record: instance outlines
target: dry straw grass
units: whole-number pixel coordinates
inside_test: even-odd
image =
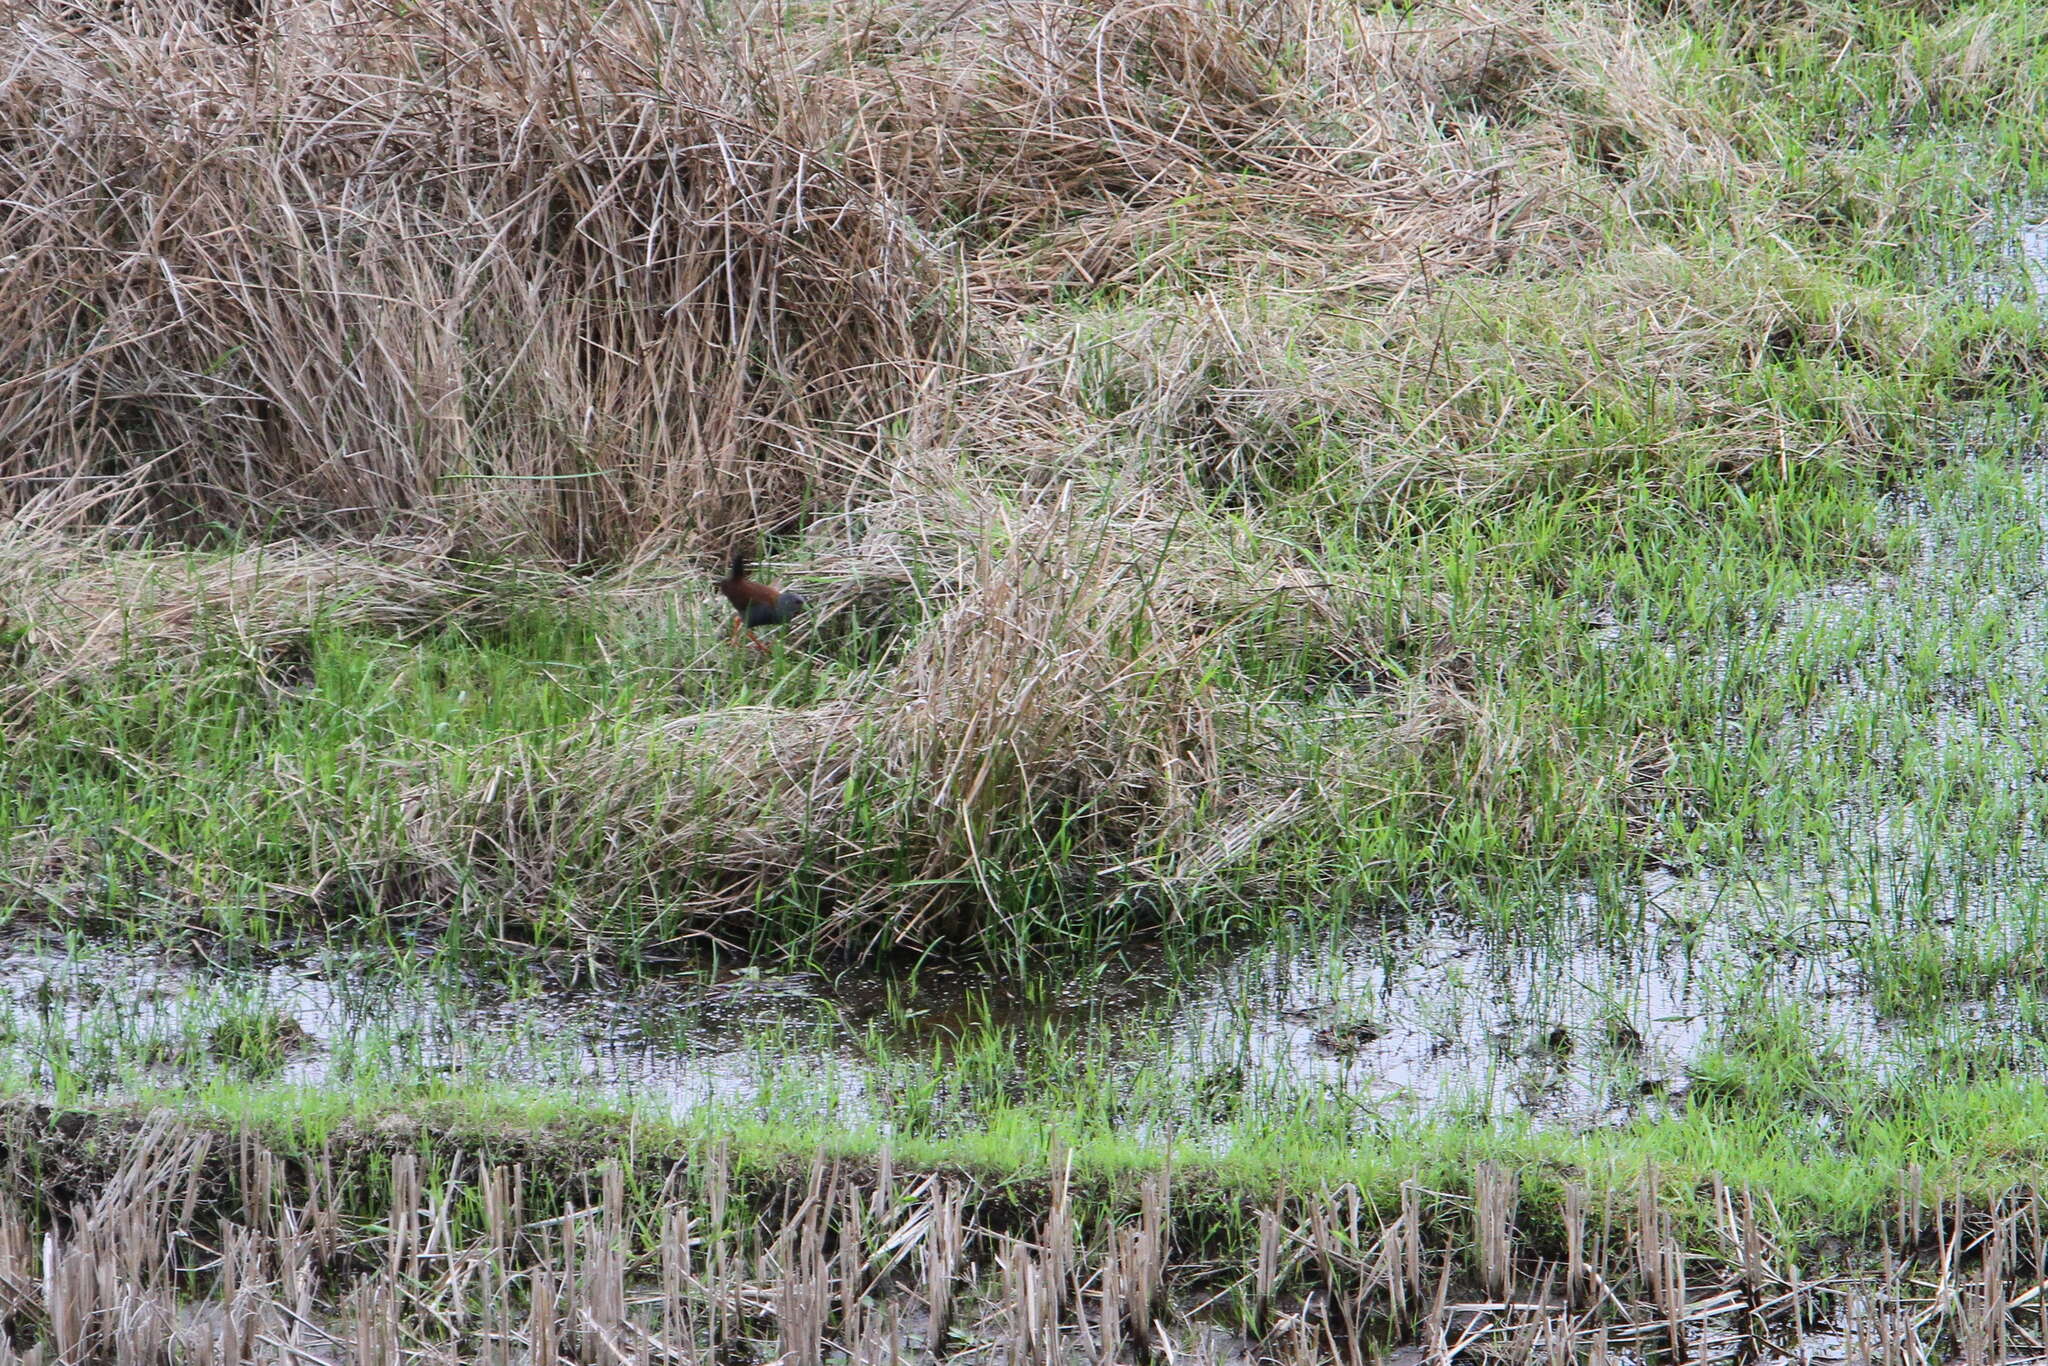
[[[493,901],[514,912],[558,904],[558,878],[573,868],[578,895],[719,927],[748,922],[764,894],[793,881],[819,902],[823,945],[864,951],[995,932],[979,918],[1016,898],[1013,879],[1054,868],[1069,891],[1091,899],[1116,875],[1160,890],[1199,879],[1251,837],[1213,825],[1264,796],[1258,831],[1294,813],[1288,774],[1245,762],[1241,738],[1249,715],[1205,677],[1202,633],[1191,612],[1214,605],[1197,590],[1156,591],[1164,548],[1137,529],[1119,542],[1063,508],[1015,527],[967,561],[942,611],[856,694],[795,711],[747,707],[699,713],[645,731],[607,732],[519,751],[453,790],[431,783],[414,795],[416,848],[448,881],[479,866],[501,870]]]
[[[899,411],[952,345],[955,321],[940,264],[894,210],[817,155],[815,131],[756,118],[686,31],[667,35],[650,8],[379,6],[278,5],[258,38],[199,3],[88,11],[54,0],[19,7],[0,37],[0,172],[13,187],[1,212],[0,495],[10,513],[55,490],[90,499],[95,512],[187,534],[208,530],[460,533],[465,542],[518,543],[575,561],[686,539],[719,543],[784,524],[843,484],[864,438]]]
[[[459,601],[437,547],[387,542],[344,548],[305,542],[281,542],[215,555],[176,555],[124,549],[99,540],[17,526],[0,533],[0,617],[13,647],[33,655],[32,681],[38,690],[68,683],[100,670],[142,662],[156,669],[221,648],[261,664],[299,643],[316,624],[337,628],[393,629],[418,626],[453,609]]]
[[[986,0],[941,10],[878,3],[846,19],[831,44],[786,56],[778,69],[803,74],[779,88],[845,107],[845,156],[935,225],[952,225],[967,242],[977,281],[989,298],[1037,299],[1052,289],[1236,280],[1251,272],[1272,284],[1396,292],[1445,273],[1493,268],[1526,251],[1559,261],[1590,246],[1594,228],[1579,154],[1594,146],[1607,170],[1626,179],[1727,174],[1735,159],[1720,136],[1687,115],[1639,33],[1601,21],[1511,5],[1423,7],[1410,17],[1320,0],[1205,0],[1160,4]]]

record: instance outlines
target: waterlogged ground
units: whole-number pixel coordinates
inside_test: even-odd
[[[1396,915],[1217,957],[1193,973],[1144,957],[1054,991],[929,965],[897,979],[709,970],[552,986],[524,967],[499,980],[441,969],[431,954],[409,971],[384,953],[290,957],[247,967],[48,939],[16,938],[0,960],[0,1057],[31,1080],[73,1092],[119,1092],[218,1067],[306,1085],[427,1077],[592,1089],[682,1112],[712,1101],[883,1119],[874,1102],[944,1055],[1010,1051],[1051,1031],[1107,1073],[1171,1078],[1183,1097],[1167,1110],[1196,1125],[1313,1095],[1379,1113],[1417,1111],[1583,1125],[1617,1120],[1680,1095],[1755,1028],[1791,1029],[1824,1057],[1896,1072],[1948,1049],[2023,1062],[2048,1034],[2041,990],[2048,977],[2048,852],[2029,796],[2048,766],[2048,467],[1995,459],[1951,466],[1894,497],[1888,515],[1918,542],[1914,566],[1795,598],[1756,628],[1756,645],[1820,679],[1812,706],[1775,719],[1731,715],[1727,748],[1771,772],[1755,831],[1718,832],[1729,856],[1620,887],[1538,889]]]
[[[1936,1048],[2027,1054],[2043,1039],[2048,858],[2027,795],[2047,767],[2048,469],[1995,461],[1944,470],[1892,500],[1889,515],[1918,538],[1917,565],[1793,600],[1758,628],[1759,645],[1826,679],[1811,708],[1764,725],[1731,719],[1730,751],[1759,746],[1777,767],[1780,803],[1831,792],[1775,841],[1736,836],[1739,872],[1658,870],[1624,889],[1576,887],[1398,916],[1220,958],[1179,988],[1166,964],[1140,962],[1060,994],[1021,997],[1004,982],[932,967],[897,981],[727,970],[553,987],[518,973],[508,982],[390,968],[388,956],[316,956],[242,968],[96,946],[18,938],[0,961],[0,1046],[12,1066],[45,1083],[115,1091],[218,1065],[300,1084],[425,1075],[595,1089],[683,1112],[710,1101],[804,1107],[857,1116],[935,1052],[1009,1045],[1049,1026],[1092,1047],[1104,1067],[1178,1077],[1198,1122],[1203,1098],[1232,1097],[1216,1114],[1314,1093],[1368,1107],[1597,1124],[1680,1095],[1744,1029],[1786,1018],[1821,1050],[1880,1069],[1910,1068]]]
[[[1188,963],[1139,956],[1057,985],[1016,983],[927,963],[894,979],[713,968],[555,983],[520,965],[490,976],[439,955],[317,952],[239,964],[50,938],[16,937],[0,957],[0,1065],[65,1096],[132,1092],[214,1070],[309,1086],[440,1079],[590,1091],[682,1114],[709,1104],[888,1123],[907,1106],[967,1123],[988,1097],[1035,1087],[1033,1067],[1089,1074],[1101,1088],[1154,1087],[1146,1124],[1216,1130],[1311,1099],[1370,1116],[1517,1117],[1572,1127],[1617,1122],[1719,1080],[1760,1039],[1792,1042],[1813,1064],[1902,1075],[1944,1056],[2022,1067],[2047,1055],[2048,845],[2032,794],[2048,774],[2048,474],[2011,433],[1971,432],[1932,471],[1888,498],[1884,515],[1900,549],[1896,567],[1785,599],[1753,621],[1744,648],[1812,684],[1808,706],[1760,716],[1731,695],[1723,749],[1676,766],[1673,786],[1741,784],[1757,792],[1742,818],[1676,840],[1671,864],[1642,877],[1473,893]],[[1593,611],[1587,629],[1614,647],[1631,628]],[[2019,236],[2030,265],[2048,255],[2048,227]],[[981,1076],[981,1089],[937,1080],[949,1068]]]
[[[979,976],[927,971],[920,986],[867,979],[836,983],[820,975],[688,974],[589,988],[540,988],[521,995],[491,981],[408,978],[340,957],[238,970],[150,954],[16,941],[0,963],[0,1057],[40,1084],[115,1094],[213,1068],[298,1085],[434,1078],[591,1089],[614,1099],[635,1098],[679,1115],[710,1102],[876,1119],[872,1096],[939,1054],[1002,1046],[1046,1027],[1087,1043],[1112,1070],[1176,1077],[1194,1103],[1193,1122],[1310,1094],[1371,1109],[1582,1124],[1618,1120],[1681,1095],[1731,1031],[1788,1009],[1831,1051],[1889,1068],[1910,1066],[1930,1045],[2030,1047],[2044,1027],[2037,1000],[2022,982],[1974,1004],[1934,1040],[1913,1015],[1889,1009],[1855,942],[1857,889],[1801,882],[1770,889],[1658,871],[1624,907],[1583,892],[1549,914],[1545,941],[1477,929],[1455,912],[1355,930],[1302,949],[1248,951],[1176,990],[1164,965],[1052,1000],[1022,1001]]]
[[[2048,852],[2030,796],[2048,767],[2048,469],[2013,456],[1954,463],[1892,498],[1887,514],[1916,544],[1911,567],[1794,598],[1756,626],[1754,646],[1817,678],[1813,705],[1775,719],[1731,714],[1724,765],[1744,757],[1771,776],[1751,829],[1712,832],[1721,857],[1617,887],[1536,888],[1317,931],[1190,966],[1140,958],[1055,991],[929,965],[895,980],[711,969],[560,986],[521,968],[495,979],[371,954],[292,956],[247,967],[34,937],[13,940],[0,960],[0,1059],[33,1082],[70,1093],[122,1093],[218,1068],[303,1085],[429,1078],[589,1089],[683,1113],[708,1102],[881,1120],[917,1086],[930,1106],[974,1106],[928,1081],[939,1059],[1013,1057],[1056,1037],[1107,1078],[1150,1077],[1176,1094],[1155,1112],[1196,1129],[1313,1097],[1371,1114],[1421,1113],[1579,1125],[1618,1121],[1697,1086],[1759,1030],[1790,1031],[1825,1062],[1897,1073],[1958,1050],[2024,1065],[2048,1035],[2041,992],[2048,979]]]

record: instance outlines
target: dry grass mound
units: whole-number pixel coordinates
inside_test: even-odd
[[[385,542],[348,549],[305,542],[281,542],[223,554],[199,555],[128,550],[98,540],[16,527],[0,535],[0,626],[15,653],[28,656],[27,677],[39,692],[97,671],[145,661],[152,669],[224,648],[258,662],[296,645],[312,627],[391,629],[418,625],[454,609],[460,595],[449,579],[439,546]]]
[[[640,9],[279,4],[254,36],[202,4],[90,9],[53,0],[19,7],[0,36],[0,174],[12,187],[0,209],[0,513],[21,514],[37,499],[188,536],[212,530],[440,534],[585,560],[676,542],[710,550],[792,520],[844,482],[868,430],[896,414],[950,346],[954,321],[935,262],[896,213],[808,148],[803,127],[762,122],[685,33],[665,33]]]
[[[1052,290],[1244,277],[1330,289],[1396,291],[1445,272],[1492,268],[1529,250],[1562,260],[1592,242],[1593,216],[1582,187],[1592,171],[1628,179],[1727,174],[1733,155],[1717,133],[1686,114],[1639,33],[1533,7],[1423,7],[1405,17],[1337,0],[1210,0],[1160,4],[992,0],[958,7],[877,6],[846,22],[835,43],[788,60],[805,78],[780,88],[846,106],[845,156],[937,227],[953,226],[968,242],[985,293],[1029,300]]]
[[[1208,827],[1244,807],[1269,778],[1227,756],[1245,717],[1205,679],[1199,640],[1172,599],[1147,593],[1154,568],[1057,515],[1018,528],[1008,545],[988,544],[971,565],[972,580],[888,667],[853,693],[800,711],[750,707],[703,712],[644,731],[600,733],[518,750],[496,769],[468,776],[456,791],[432,784],[414,795],[416,847],[445,883],[476,867],[495,868],[504,881],[490,893],[537,914],[571,894],[579,905],[638,907],[645,924],[746,927],[764,899],[802,887],[816,900],[822,945],[862,951],[993,935],[987,912],[1021,904],[1019,880],[1051,877],[1041,893],[1099,895],[1105,875],[1142,873],[1152,891],[1212,868],[1247,839]]]

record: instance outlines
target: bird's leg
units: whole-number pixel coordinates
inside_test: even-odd
[[[764,654],[771,654],[772,652],[752,629],[748,629],[747,635],[751,644]]]

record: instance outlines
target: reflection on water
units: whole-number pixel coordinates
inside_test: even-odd
[[[1105,1041],[1112,1065],[1177,1077],[1195,1093],[1221,1086],[1254,1098],[1323,1094],[1390,1111],[1444,1109],[1584,1124],[1615,1119],[1684,1091],[1688,1067],[1732,1016],[1767,1000],[1804,1000],[1816,1029],[1876,1057],[1887,1039],[1828,904],[1805,904],[1803,928],[1781,898],[1660,871],[1623,907],[1582,893],[1525,921],[1549,926],[1544,939],[1488,933],[1451,914],[1360,926],[1304,944],[1253,949],[1176,988],[1163,967],[1142,968],[1046,1002],[1006,999],[998,982],[963,973],[926,973],[916,990],[871,979],[836,984],[816,975],[680,975],[621,985],[511,995],[486,983],[406,979],[347,958],[236,970],[105,948],[76,954],[19,940],[0,961],[0,1053],[47,1080],[55,1065],[114,1090],[207,1067],[261,1066],[263,1076],[286,1083],[350,1082],[372,1072],[591,1090],[681,1113],[713,1101],[746,1103],[771,1092],[787,1104],[798,1081],[806,1104],[858,1117],[878,1073],[875,1041],[896,1059],[918,1057],[981,1029],[1053,1027]]]

